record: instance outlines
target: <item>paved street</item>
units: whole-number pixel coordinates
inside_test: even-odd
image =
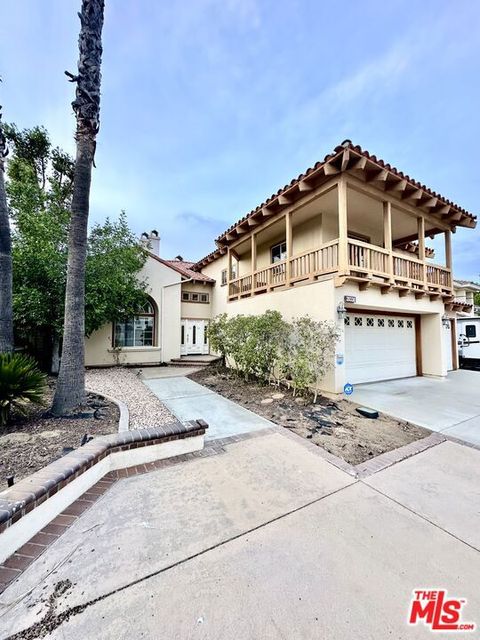
[[[64,640],[145,638],[243,640],[266,638],[407,639],[432,638],[424,624],[410,628],[406,623],[412,589],[439,586],[469,601],[463,613],[464,620],[480,623],[480,451],[447,441],[360,482],[332,465],[298,439],[271,432],[226,446],[224,452],[119,481],[56,542],[1,596],[0,621],[2,639],[39,621],[48,609],[47,599],[63,580],[73,584],[59,599],[52,618],[55,628],[49,637]],[[468,634],[468,638],[479,638],[477,632]],[[441,639],[452,635],[434,634]]]

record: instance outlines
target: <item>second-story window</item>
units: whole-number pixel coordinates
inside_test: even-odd
[[[227,269],[223,269],[221,273],[221,285],[224,286],[227,284]]]
[[[209,303],[209,293],[191,292],[182,292],[182,301],[186,302],[203,303]]]
[[[286,248],[286,243],[285,241],[271,247],[271,263],[279,262],[286,259],[287,255]]]

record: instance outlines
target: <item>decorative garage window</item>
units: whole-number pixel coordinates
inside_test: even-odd
[[[413,326],[413,321],[411,320],[407,320],[407,328],[412,328]]]
[[[348,316],[346,316],[344,322],[344,323],[346,326],[350,326],[350,317]]]
[[[142,308],[134,317],[122,322],[116,322],[114,325],[114,347],[129,347],[154,346],[154,332],[156,318],[155,313],[155,308],[151,302],[146,302]]]
[[[372,318],[367,318],[367,326],[372,327],[374,326],[374,319]]]
[[[379,327],[383,327],[385,326],[385,322],[383,318],[379,318],[377,321],[378,328]]]
[[[404,328],[404,320],[402,319],[403,320],[398,320],[398,327],[400,328]]]
[[[362,326],[363,323],[363,319],[360,317],[355,317],[354,322],[355,326]]]
[[[395,325],[395,321],[392,319],[388,319],[387,323],[389,328],[393,328]]]
[[[205,303],[209,302],[209,293],[191,292],[182,292],[182,301],[186,302]]]
[[[466,337],[471,338],[475,338],[476,336],[476,326],[474,325],[466,325],[465,329],[465,333]]]

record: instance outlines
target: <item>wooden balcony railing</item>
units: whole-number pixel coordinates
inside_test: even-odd
[[[290,261],[290,282],[296,282],[310,278],[314,278],[319,275],[332,273],[338,270],[338,239],[327,243],[320,248],[312,251],[308,251],[294,256]]]
[[[352,270],[367,274],[371,273],[375,273],[381,276],[389,277],[389,252],[381,248],[359,241],[349,240],[348,241],[348,249],[349,265]]]
[[[415,289],[434,290],[451,289],[452,285],[451,273],[449,269],[427,263],[415,258],[349,238],[347,244],[348,267],[346,272],[339,273],[339,275],[351,275],[369,279],[376,279],[389,284],[398,284]],[[229,282],[229,298],[233,299],[265,292],[306,280],[313,280],[319,276],[339,272],[339,240],[337,239],[323,245],[317,249],[292,256],[289,260],[283,260]]]

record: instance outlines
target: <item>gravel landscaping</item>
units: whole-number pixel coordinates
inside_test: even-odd
[[[291,390],[245,381],[233,372],[217,367],[207,367],[187,376],[190,378],[273,422],[294,432],[353,465],[357,465],[381,454],[423,438],[432,433],[428,430],[380,413],[378,420],[363,417],[357,413],[355,403],[342,399],[335,401],[319,396],[315,405],[311,400],[300,397],[295,398]]]
[[[130,416],[130,429],[142,428],[162,425],[177,420],[173,415],[149,389],[145,386],[135,370],[123,368],[111,368],[107,369],[91,369],[86,372],[86,387],[96,393],[103,394],[122,401],[127,405]]]
[[[13,475],[15,482],[39,470],[72,449],[80,447],[84,436],[94,437],[118,432],[119,411],[116,405],[94,394],[88,394],[86,405],[81,408],[82,417],[68,418],[59,418],[48,415],[47,411],[52,402],[56,379],[49,377],[44,407],[32,406],[27,416],[20,416],[13,414],[11,422],[0,430],[0,491],[6,488],[7,477]]]

